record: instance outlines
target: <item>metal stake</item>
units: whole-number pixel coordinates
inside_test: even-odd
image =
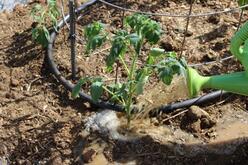
[[[190,0],[190,5],[189,14],[188,12],[186,27],[184,32],[184,36],[181,47],[181,51],[179,57],[180,59],[182,57],[184,45],[185,45],[187,32],[188,32],[188,28],[190,20],[190,16],[192,12],[192,8],[193,6],[194,0]]]
[[[69,5],[70,21],[70,41],[71,45],[70,43],[71,53],[71,63],[72,79],[75,80],[76,78],[76,74],[77,70],[76,65],[76,26],[75,9],[75,4],[74,0],[69,0]]]

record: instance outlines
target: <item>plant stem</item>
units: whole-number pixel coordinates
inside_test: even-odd
[[[134,53],[134,55],[132,61],[130,72],[128,76],[128,80],[130,83],[128,93],[129,91],[127,102],[127,104],[125,108],[126,110],[127,119],[127,123],[128,127],[130,126],[131,116],[131,109],[132,101],[134,90],[135,85],[133,79],[134,79],[133,77],[134,73],[136,70],[136,63],[138,56],[138,54]]]
[[[128,69],[127,65],[122,56],[119,57],[124,66],[125,69],[128,75],[130,74],[130,70]]]
[[[103,89],[113,96],[116,95],[114,93],[104,86],[103,85]],[[124,100],[123,99],[119,99],[117,96],[117,100],[124,105],[126,105]]]

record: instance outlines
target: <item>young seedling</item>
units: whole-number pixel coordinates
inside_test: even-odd
[[[31,15],[36,25],[32,30],[32,39],[43,46],[44,48],[48,46],[48,41],[50,40],[50,36],[49,32],[48,27],[53,26],[53,28],[56,28],[57,24],[57,19],[60,15],[59,8],[58,10],[56,0],[47,0],[47,5],[45,6],[39,5],[41,4],[36,4],[33,8],[31,12]]]
[[[112,72],[114,65],[117,61],[122,64],[126,73],[127,77],[125,82],[117,83],[109,85],[105,85],[103,79],[99,78],[96,79],[92,78],[81,78],[73,90],[72,97],[77,97],[82,85],[88,82],[92,83],[90,91],[93,100],[97,102],[105,91],[111,96],[109,100],[113,102],[117,102],[122,104],[126,113],[128,127],[132,117],[132,113],[134,102],[134,98],[143,93],[144,87],[148,81],[150,76],[156,74],[158,78],[168,85],[170,84],[174,75],[184,73],[184,69],[186,65],[185,61],[181,59],[178,60],[175,52],[166,52],[162,49],[152,47],[159,41],[162,31],[160,25],[146,16],[138,14],[136,14],[126,17],[124,29],[118,30],[110,40],[112,46],[109,54],[106,58],[106,65],[107,71]],[[85,35],[87,42],[86,51],[87,53],[101,46],[107,38],[102,24],[95,22],[85,28]],[[143,47],[144,49],[145,44],[149,44],[151,48],[145,59],[147,62],[137,65],[139,59],[144,58],[141,54]]]

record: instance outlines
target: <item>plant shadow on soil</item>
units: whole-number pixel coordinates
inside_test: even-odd
[[[18,67],[23,66],[27,64],[31,61],[38,58],[41,54],[42,50],[37,48],[37,44],[32,40],[31,33],[32,28],[28,28],[30,29],[27,29],[21,33],[17,33],[17,32],[12,36],[12,40],[13,42],[7,47],[6,48],[6,65],[10,67]]]
[[[32,28],[30,28],[21,33],[15,33],[12,37],[13,42],[7,47],[6,48],[6,57],[5,61],[7,66],[11,68],[12,67],[21,67],[27,65],[33,61],[43,57],[46,52],[36,43],[32,40],[31,33]],[[45,55],[40,72],[40,73],[43,78],[43,82],[45,82],[52,83],[54,87],[52,91],[54,92],[54,94],[58,96],[60,104],[60,106],[64,107],[69,105],[73,105],[75,109],[84,109],[84,103],[83,101],[79,99],[73,100],[69,97],[69,92],[63,88],[64,89],[58,89],[58,88],[61,84],[55,79],[50,70],[48,64],[47,60]],[[63,66],[58,66],[60,70],[64,71],[68,73],[70,72],[68,69]]]
[[[228,141],[224,141],[220,143],[205,145],[210,148],[219,148],[220,153],[212,153],[207,151],[207,150],[193,156],[188,156],[188,153],[183,153],[186,155],[180,154],[176,154],[174,153],[183,148],[191,153],[195,151],[191,149],[202,147],[202,144],[195,144],[182,146],[182,148],[176,144],[166,144],[162,145],[149,136],[146,136],[136,141],[138,142],[116,142],[112,149],[112,161],[125,164],[126,163],[133,162],[136,164],[148,164],[146,165],[153,164],[194,164],[201,165],[205,164],[218,165],[222,164],[229,165],[244,165],[248,163],[248,145],[247,138],[243,139],[235,139]],[[234,152],[230,154],[226,154],[225,151],[229,146],[236,143],[239,144]]]

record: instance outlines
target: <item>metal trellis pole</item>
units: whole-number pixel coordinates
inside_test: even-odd
[[[244,13],[244,9],[241,9],[240,17],[239,18],[239,22],[237,27],[237,31],[238,31],[241,25],[242,19]]]
[[[76,27],[75,10],[75,4],[74,0],[69,0],[69,5],[70,21],[70,41],[71,45],[70,43],[71,53],[71,65],[72,75],[72,79],[75,80],[76,76],[77,69],[76,68]]]
[[[186,29],[185,27],[184,35],[181,47],[181,52],[180,50],[179,58],[181,58],[183,53],[184,46],[186,41],[186,36],[188,32],[189,23],[190,21],[190,17],[192,13],[192,9],[194,1],[195,0],[190,0],[190,7],[189,12],[187,18]]]

